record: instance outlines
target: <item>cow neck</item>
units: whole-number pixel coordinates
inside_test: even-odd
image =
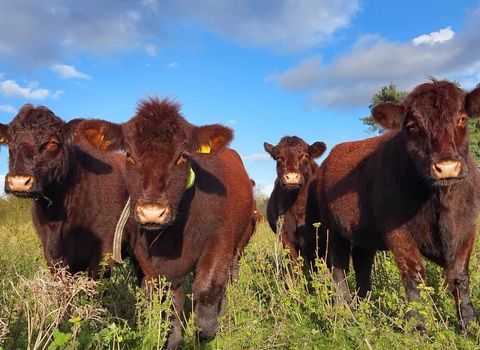
[[[282,189],[283,195],[283,202],[282,206],[287,212],[292,207],[295,205],[302,205],[302,203],[306,203],[306,199],[308,191],[308,187],[310,186],[310,181],[303,185],[302,188],[298,189],[289,189],[291,190]]]
[[[80,173],[82,170],[82,166],[79,166],[80,162],[78,157],[79,149],[75,146],[74,149],[68,149],[67,164],[66,163],[67,168],[60,184],[53,185],[46,189],[44,193],[35,199],[36,203],[44,210],[48,210],[51,216],[58,217],[56,216],[62,217],[62,215],[57,213],[62,213],[70,193],[77,183],[80,177]]]

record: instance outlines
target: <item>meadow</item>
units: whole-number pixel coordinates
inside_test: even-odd
[[[465,333],[460,330],[452,297],[446,289],[441,269],[427,261],[427,282],[421,289],[424,302],[418,305],[407,304],[396,266],[386,251],[377,253],[373,273],[373,289],[367,300],[354,300],[351,305],[335,306],[331,277],[323,261],[317,260],[318,271],[307,277],[298,266],[294,267],[300,277],[292,279],[287,271],[288,256],[266,222],[261,222],[249,245],[241,263],[239,280],[228,286],[227,294],[228,300],[227,310],[215,339],[209,342],[199,342],[193,322],[194,302],[189,287],[189,278],[184,282],[187,293],[184,320],[185,349],[424,349],[480,349],[480,328],[475,324]],[[93,281],[83,276],[71,277],[60,268],[54,276],[46,267],[39,242],[31,223],[28,200],[9,198],[0,201],[0,349],[161,349],[169,324],[170,302],[167,281],[160,281],[156,287],[146,291],[136,287],[133,270],[128,263],[115,267],[112,278]],[[480,310],[480,245],[478,241],[470,265],[471,295],[476,308]],[[426,319],[428,334],[411,332],[413,324],[404,320],[405,313],[412,307],[418,307]],[[352,272],[349,277],[350,288],[355,285]]]

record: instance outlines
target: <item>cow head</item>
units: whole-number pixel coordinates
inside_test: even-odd
[[[283,187],[287,189],[301,189],[305,183],[307,183],[312,175],[316,166],[314,159],[320,157],[326,149],[325,143],[321,142],[316,142],[311,145],[309,145],[299,137],[293,136],[284,136],[276,146],[274,146],[266,142],[264,144],[265,149],[276,162],[277,177]]]
[[[469,135],[467,122],[469,118],[475,118],[480,116],[480,87],[468,93],[449,81],[438,81],[432,78],[432,82],[419,85],[398,105],[387,103],[380,104],[372,109],[372,116],[383,128],[394,130],[400,130],[405,137],[408,151],[421,176],[430,180],[436,185],[449,185],[463,178],[468,174],[467,161],[469,154]]]
[[[19,197],[32,198],[48,195],[62,184],[68,173],[69,148],[72,143],[74,126],[80,121],[76,119],[66,124],[50,110],[42,106],[36,108],[30,104],[25,104],[9,124],[0,124],[0,145],[7,145],[9,150],[9,171],[5,178],[5,192],[13,194]]]
[[[227,146],[233,137],[233,130],[217,124],[198,127],[191,124],[179,113],[180,105],[166,99],[160,100],[156,96],[139,102],[136,115],[122,125],[99,120],[86,120],[78,125],[77,130],[78,138],[100,149],[108,151],[124,150],[126,154],[126,181],[135,220],[146,229],[157,229],[172,223],[175,219],[181,198],[192,185],[195,175],[192,169],[192,158],[197,157],[196,153],[206,149],[212,153]]]

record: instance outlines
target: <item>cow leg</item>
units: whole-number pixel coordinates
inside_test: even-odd
[[[165,346],[166,349],[179,349],[182,347],[183,343],[182,329],[180,316],[182,312],[184,303],[184,293],[182,285],[180,284],[173,289],[173,315],[171,320],[172,324],[172,327],[168,336]]]
[[[425,282],[425,270],[422,262],[422,258],[418,247],[409,234],[401,231],[400,229],[389,233],[386,237],[387,248],[392,251],[397,267],[398,267],[405,290],[408,303],[409,302],[421,302],[420,292],[418,288],[418,284]],[[425,331],[424,317],[419,314],[417,309],[415,308],[405,314],[406,319],[416,318],[420,323],[415,326],[418,331]]]
[[[371,290],[371,271],[376,251],[372,250],[364,249],[358,246],[354,246],[352,249],[352,260],[354,268],[356,279],[356,291],[359,298],[366,298],[367,292]]]
[[[337,303],[350,303],[351,299],[349,289],[346,278],[349,270],[350,252],[351,249],[350,242],[340,235],[341,234],[332,230],[330,232],[331,235],[329,249],[330,257],[332,264],[333,270],[332,274],[337,292]]]
[[[195,278],[193,286],[193,293],[197,302],[195,310],[195,325],[200,328],[199,338],[203,340],[214,338],[218,328],[218,318],[223,311],[225,304],[224,298],[229,277],[229,271],[233,258],[233,254],[225,254],[228,256],[222,256],[219,252],[233,252],[233,248],[228,247],[229,244],[225,244],[218,242],[207,247],[197,266],[195,273]],[[227,235],[227,231],[221,234]]]
[[[468,326],[470,322],[478,321],[478,317],[476,313],[470,297],[468,268],[470,257],[475,237],[475,233],[473,233],[456,254],[452,263],[446,270],[446,280],[450,291],[453,295],[455,299],[458,317],[462,327],[465,330]]]

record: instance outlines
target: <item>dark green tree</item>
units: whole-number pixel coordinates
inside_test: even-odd
[[[381,103],[387,102],[394,103],[399,103],[408,95],[409,91],[398,91],[395,84],[391,83],[387,86],[383,86],[380,91],[373,95],[370,101],[369,109],[371,109],[375,106]],[[383,129],[377,124],[376,124],[371,115],[360,118],[364,125],[370,126],[364,131],[371,134],[378,132],[379,134],[383,133]]]

